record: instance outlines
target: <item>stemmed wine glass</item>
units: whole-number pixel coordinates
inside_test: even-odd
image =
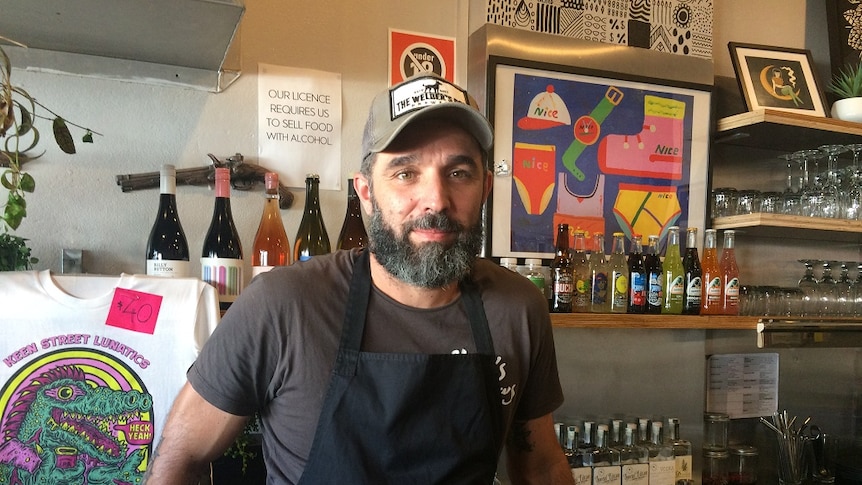
[[[794,165],[799,165],[799,158],[796,153],[785,153],[777,157],[785,161],[787,171],[785,177],[785,187],[780,197],[781,203],[781,213],[791,215],[801,215],[801,206],[800,208],[802,180],[801,172],[799,177],[794,177]]]
[[[801,292],[802,300],[802,306],[801,310],[803,315],[808,316],[814,316],[819,314],[820,306],[818,292],[819,283],[814,274],[813,266],[815,262],[814,260],[798,260],[805,265],[805,271],[798,283],[798,287]]]
[[[819,214],[820,200],[817,190],[817,160],[823,156],[824,152],[814,149],[798,150],[791,155],[798,160],[802,168],[802,181],[800,186],[801,200],[801,215],[815,217]],[[812,162],[816,166],[812,172]]]
[[[836,305],[837,314],[844,316],[850,316],[853,314],[854,296],[854,288],[853,281],[849,276],[849,265],[854,264],[850,262],[836,262],[832,264],[840,264],[840,275],[836,282],[836,292],[837,300]]]
[[[832,275],[832,261],[822,261],[822,271],[820,280],[818,282],[818,293],[820,304],[820,314],[824,316],[831,315],[835,315],[837,312],[836,306],[838,289],[837,282]]]
[[[818,148],[827,154],[827,167],[825,177],[821,186],[820,194],[822,194],[822,200],[821,217],[832,218],[836,218],[843,215],[839,198],[840,191],[838,173],[837,161],[840,154],[848,151],[846,145],[832,144],[830,145],[823,145]]]

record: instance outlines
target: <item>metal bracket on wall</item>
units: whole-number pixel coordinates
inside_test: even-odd
[[[760,319],[757,324],[757,348],[816,348],[841,347],[845,348],[862,347],[862,322],[848,318],[843,320],[839,319],[805,320]]]

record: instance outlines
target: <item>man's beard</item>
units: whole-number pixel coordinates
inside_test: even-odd
[[[381,265],[392,275],[402,281],[411,285],[426,288],[439,288],[460,280],[470,272],[473,264],[481,248],[482,240],[482,227],[478,222],[468,229],[441,213],[428,214],[418,219],[404,223],[401,228],[402,235],[398,237],[392,229],[383,219],[380,209],[372,198],[373,212],[369,220],[369,249]],[[410,232],[414,229],[433,229],[457,232],[457,237],[450,247],[441,242],[425,242],[415,246],[409,239]]]

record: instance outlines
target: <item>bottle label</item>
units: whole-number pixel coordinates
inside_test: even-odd
[[[647,294],[647,300],[649,305],[654,306],[659,306],[663,304],[662,293],[662,274],[653,272],[649,273],[649,284]]]
[[[621,485],[649,485],[649,465],[646,463],[639,463],[637,464],[627,464],[622,466],[622,476]]]
[[[682,296],[684,293],[684,284],[682,275],[679,275],[673,279],[670,284],[668,290],[669,294],[673,296]]]
[[[692,467],[693,467],[691,455],[681,455],[675,457],[675,469],[677,484],[681,480],[692,480],[693,476]]]
[[[667,460],[659,461],[651,461],[649,464],[649,485],[667,485],[675,483],[676,471],[676,463],[672,458]]]
[[[730,278],[725,286],[725,294],[728,299],[738,300],[739,294],[739,282],[738,278]]]
[[[593,485],[621,485],[621,466],[596,466],[593,471]]]
[[[558,271],[555,276],[553,289],[556,300],[561,303],[567,304],[572,302],[574,287],[574,281],[572,275],[568,273]]]
[[[592,303],[598,305],[603,304],[607,301],[608,279],[607,273],[602,272],[596,272],[593,277],[591,292],[592,294]]]
[[[702,293],[702,282],[701,277],[697,276],[692,278],[691,278],[686,289],[686,293],[689,300],[694,300],[696,299],[699,303]]]
[[[592,468],[588,467],[578,467],[574,468],[571,468],[572,475],[574,479],[575,485],[592,485]]]
[[[182,277],[189,277],[190,273],[190,262],[186,261],[168,260],[149,260],[148,258],[147,263],[146,274],[154,276],[173,277],[179,278]]]
[[[646,287],[644,273],[632,272],[630,276],[631,292],[630,296],[632,305],[640,306],[646,304]]]
[[[217,290],[220,302],[234,302],[243,288],[243,261],[238,259],[220,258],[207,258],[205,257],[201,259],[202,280],[214,286]]]
[[[708,301],[712,301],[716,302],[720,300],[723,286],[720,277],[716,276],[716,277],[710,279],[707,284],[706,293]]]

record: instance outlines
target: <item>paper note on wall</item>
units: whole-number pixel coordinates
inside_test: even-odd
[[[729,354],[713,355],[709,357],[707,368],[707,412],[726,413],[732,418],[746,418],[772,415],[778,408],[778,398],[779,356],[775,353],[754,353],[750,354]]]
[[[258,126],[259,164],[279,173],[280,181],[289,187],[304,188],[306,174],[315,173],[320,175],[320,189],[340,190],[343,178],[341,171],[342,80],[341,74],[308,69],[259,64],[258,77]]]

